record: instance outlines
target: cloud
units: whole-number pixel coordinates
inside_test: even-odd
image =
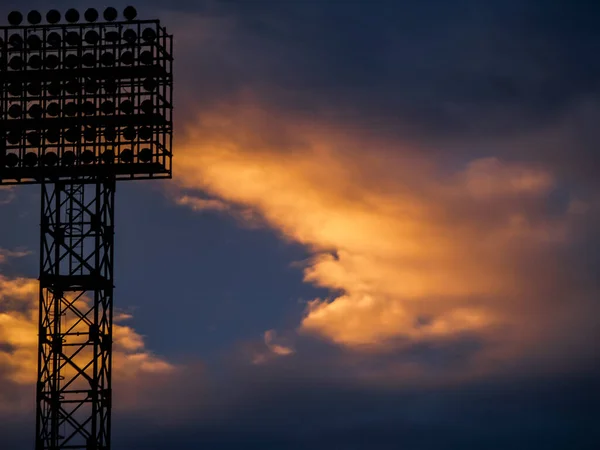
[[[190,207],[193,211],[226,211],[230,209],[230,206],[226,203],[222,201],[214,199],[205,199],[192,197],[184,195],[176,199],[176,204]]]
[[[560,342],[580,342],[594,334],[587,315],[598,308],[582,286],[572,289],[573,275],[556,258],[577,258],[567,250],[577,239],[578,227],[595,213],[594,206],[572,196],[567,204],[557,203],[554,195],[566,189],[553,166],[527,160],[504,160],[501,156],[476,158],[450,166],[431,157],[436,153],[396,140],[379,139],[361,129],[349,131],[330,123],[318,123],[303,114],[279,114],[264,109],[250,96],[202,114],[180,146],[177,161],[178,182],[191,200],[195,189],[236,208],[250,208],[285,239],[305,245],[313,255],[304,265],[304,281],[331,291],[331,297],[311,300],[297,332],[317,336],[343,346],[371,351],[430,342],[441,342],[474,332],[488,342],[479,365],[493,367],[519,356],[534,354],[555,361],[569,352]],[[578,333],[566,334],[576,324],[580,327]],[[552,351],[539,349],[553,341]]]
[[[422,140],[446,144],[445,151],[472,152],[459,144],[467,138],[483,140],[504,139],[551,126],[563,118],[577,102],[597,96],[600,65],[593,55],[599,40],[592,17],[598,13],[598,5],[557,1],[542,10],[535,0],[488,1],[485,5],[470,1],[425,0],[418,3],[383,2],[365,15],[363,1],[348,3],[342,8],[335,2],[314,5],[303,2],[199,2],[191,5],[176,1],[177,11],[166,16],[170,28],[176,32],[181,84],[188,88],[179,103],[191,119],[197,107],[211,107],[250,88],[267,107],[306,112],[324,120],[335,118],[353,126],[369,127],[380,134],[409,136]],[[197,83],[195,74],[202,74],[202,83]]]
[[[484,9],[465,3],[422,2],[417,6],[385,5],[366,17],[357,5],[348,5],[342,13],[354,19],[352,27],[336,19],[341,12],[334,4],[316,8],[288,3],[278,5],[204,2],[201,16],[186,10],[186,20],[172,24],[182,29],[178,51],[195,56],[184,60],[189,95],[182,101],[187,112],[179,136],[175,172],[188,206],[198,197],[200,209],[217,208],[220,212],[249,211],[256,223],[276,229],[283,239],[302,244],[313,254],[303,265],[305,282],[330,290],[330,297],[312,299],[299,323],[298,334],[318,336],[343,346],[363,351],[449,339],[466,332],[484,336],[497,354],[488,358],[505,361],[516,354],[543,354],[550,359],[573,353],[567,349],[593,335],[589,314],[595,314],[592,269],[575,250],[599,238],[590,228],[598,212],[593,186],[596,171],[593,143],[597,141],[596,74],[600,66],[588,55],[597,41],[586,8],[558,6],[540,12],[533,2],[488,2]],[[581,27],[577,33],[563,24],[565,12]],[[584,65],[570,63],[574,49]],[[201,72],[205,76],[200,87],[192,75]],[[202,24],[202,35],[193,32],[194,24]],[[364,32],[356,38],[356,23]]]
[[[29,251],[23,250],[19,250],[13,251],[5,249],[0,248],[0,264],[3,264],[13,258],[21,258],[29,255],[32,253]]]
[[[38,314],[39,283],[35,279],[7,277],[0,273],[0,372],[0,396],[8,395],[10,390],[9,386],[32,386],[36,380],[37,366]],[[172,364],[153,354],[146,348],[143,338],[132,328],[121,323],[129,317],[125,315],[115,314],[113,359],[114,377],[117,385],[127,384],[131,389],[125,389],[119,399],[119,408],[137,407],[130,400],[136,396],[136,382],[140,388],[140,379],[150,376],[172,373],[178,369]],[[12,400],[23,407],[23,396],[15,396]],[[81,308],[89,301],[83,296],[77,300]],[[85,360],[86,354],[80,354],[76,359]],[[9,403],[4,405],[8,408],[16,406]]]
[[[10,203],[16,198],[16,194],[14,188],[11,186],[0,186],[0,206],[9,204]]]
[[[492,450],[510,448],[525,450],[541,445],[552,450],[564,449],[591,450],[597,447],[600,437],[597,427],[597,372],[583,376],[569,376],[487,379],[464,386],[422,386],[410,384],[394,389],[384,386],[370,386],[341,378],[311,377],[299,370],[273,371],[272,367],[258,365],[199,390],[203,375],[201,371],[189,370],[186,376],[173,378],[166,387],[160,386],[160,405],[153,405],[157,409],[114,414],[112,447],[116,450],[163,450],[174,447],[185,450],[207,447],[218,450],[228,450],[237,448],[294,450],[340,448],[355,450],[380,449],[397,449],[399,443],[410,448],[432,450],[442,447],[452,450],[470,446]],[[29,448],[32,434],[16,426],[12,420],[0,424],[0,443],[14,443],[11,449],[19,450]],[[291,361],[284,357],[278,362]]]
[[[427,449],[443,448],[456,449],[469,445],[489,449],[511,448],[526,449],[544,442],[547,448],[559,450],[563,448],[592,449],[600,440],[600,436],[594,424],[597,419],[595,408],[598,397],[595,387],[596,371],[585,374],[488,377],[465,384],[449,382],[430,384],[418,379],[387,384],[350,375],[326,358],[310,366],[293,360],[298,356],[274,359],[271,364],[228,366],[226,372],[206,383],[204,372],[191,369],[171,380],[167,387],[161,387],[163,397],[160,417],[148,410],[121,417],[119,436],[114,442],[115,449],[164,449],[174,445],[185,450],[203,446],[226,450],[240,447],[295,450],[312,448],[395,449],[399,442],[412,448]],[[438,372],[447,372],[448,368],[440,365]],[[546,427],[549,422],[556,426]]]
[[[548,172],[540,168],[532,168],[515,164],[504,164],[497,158],[487,158],[477,159],[469,163],[463,174],[462,183],[470,195],[476,198],[491,199],[504,196],[530,195],[535,196],[546,193],[554,186],[555,180]]]
[[[276,330],[269,330],[264,333],[264,340],[265,344],[269,349],[273,353],[280,356],[284,356],[293,354],[294,350],[290,347],[286,346],[281,343],[276,343],[277,335]]]
[[[276,330],[267,330],[263,335],[263,340],[264,346],[246,346],[249,348],[245,351],[251,355],[251,362],[254,364],[264,364],[269,362],[276,358],[293,355],[295,351],[293,347],[283,339],[278,336]]]

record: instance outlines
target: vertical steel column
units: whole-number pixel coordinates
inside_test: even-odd
[[[110,450],[111,379],[113,300],[114,206],[115,182],[111,177],[98,181],[42,183],[41,223],[39,345],[37,391],[36,450],[82,449],[87,450]]]

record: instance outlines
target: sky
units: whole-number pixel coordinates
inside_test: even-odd
[[[599,449],[600,353],[600,210],[599,155],[600,34],[596,25],[600,6],[584,0],[424,0],[412,2],[377,0],[149,0],[136,5],[141,18],[159,17],[175,39],[175,123],[173,180],[118,184],[116,207],[116,310],[113,433],[113,450],[215,449],[310,450]],[[0,188],[0,448],[19,450],[33,447],[40,187]],[[0,7],[0,18],[12,10],[48,9],[47,2],[5,0]],[[95,5],[55,0],[51,6],[64,10]]]

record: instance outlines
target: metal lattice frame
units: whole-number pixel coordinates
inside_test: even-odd
[[[104,22],[98,22],[99,13],[91,8],[85,12],[87,23],[79,20],[79,12],[67,10],[63,24],[59,11],[48,11],[45,23],[37,10],[27,15],[29,24],[22,25],[22,15],[16,11],[8,15],[10,26],[0,26],[0,185],[42,184],[40,275],[39,347],[37,389],[36,450],[58,450],[65,449],[110,450],[111,370],[113,292],[113,233],[115,181],[166,178],[172,177],[172,67],[173,40],[158,20],[135,20],[137,12],[129,6],[124,12],[125,20],[117,21],[118,12],[112,8],[105,9]]]
[[[36,450],[76,449],[95,450],[108,450],[110,445],[111,372],[113,297],[114,207],[115,179],[106,179],[92,184],[70,183],[42,184],[41,260],[40,275],[39,363],[37,387]]]

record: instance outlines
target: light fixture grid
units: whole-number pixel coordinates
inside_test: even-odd
[[[171,178],[172,112],[172,38],[157,20],[123,21],[70,24],[21,25],[14,27],[0,27],[4,40],[1,80],[2,98],[2,119],[7,125],[5,134],[17,133],[20,137],[18,143],[8,142],[3,136],[6,154],[16,154],[17,167],[7,167],[6,160],[0,166],[0,184],[16,184],[37,183],[44,179],[69,179],[81,173],[87,177],[95,172],[102,174],[113,170],[117,179]],[[20,56],[28,65],[30,56],[40,56],[43,65],[41,69],[12,70],[7,65],[11,57]],[[73,106],[68,104],[74,102],[78,109],[75,117],[51,118],[48,113],[48,106],[57,101],[62,112]],[[38,51],[27,48],[27,37],[33,34],[40,36],[43,45]],[[8,106],[17,103],[21,104],[22,116],[18,119],[8,118]],[[11,96],[9,92],[17,76],[23,81],[21,97]],[[32,95],[27,92],[28,84],[37,78],[41,83],[41,95]],[[42,109],[42,120],[37,120],[28,116],[29,107],[38,104]],[[85,43],[85,33],[91,30],[98,32],[101,40],[96,44]],[[101,104],[107,101],[114,102],[116,113],[107,115],[99,111]],[[81,111],[84,102],[93,102],[97,113],[90,118]],[[119,111],[119,104],[125,100],[132,101],[134,109],[132,115]],[[85,81],[94,80],[102,85],[97,92],[85,92]],[[8,44],[10,36],[15,34],[20,35],[24,43],[19,49]],[[141,108],[143,100],[150,100],[156,106],[151,114],[142,113]],[[76,31],[82,40],[82,45],[69,45],[67,35]],[[107,92],[105,83],[113,73],[117,86],[116,92]],[[117,129],[117,141],[111,142],[106,139],[105,132],[113,126]],[[143,86],[146,78],[153,78],[157,84],[152,92],[146,92]],[[82,88],[74,93],[64,91],[70,81],[78,81]],[[49,57],[58,57],[59,65],[55,70],[44,67]],[[84,67],[82,57],[91,52],[95,59],[92,67]],[[81,134],[89,127],[95,128],[96,138],[88,141]],[[57,82],[63,83],[61,94],[55,97],[48,90]],[[48,37],[57,32],[61,42],[57,49],[50,45]],[[132,42],[125,41],[123,35],[126,30],[134,30],[138,39]],[[156,38],[148,43],[142,37],[145,29],[152,29]],[[75,152],[76,160],[73,166],[65,166],[67,152]],[[102,64],[102,55],[110,52],[115,58],[114,64]],[[77,68],[66,69],[69,54],[77,58]],[[133,64],[126,64],[120,56],[127,51],[132,52]],[[114,163],[108,169],[106,161],[107,150],[115,153]],[[129,125],[136,131],[133,139],[126,138],[125,131]],[[123,150],[131,150],[134,158],[123,160]],[[59,130],[59,142],[49,142],[48,138]],[[83,156],[88,150],[92,152],[92,161],[84,161]],[[37,163],[31,167],[25,163],[34,159],[30,153],[37,155]],[[116,32],[119,39],[111,41],[106,39]],[[44,164],[49,160],[57,162],[53,168]],[[69,133],[75,133],[78,140],[69,139]],[[149,64],[144,64],[143,58],[150,56]],[[144,137],[147,128],[151,131],[150,136]]]

